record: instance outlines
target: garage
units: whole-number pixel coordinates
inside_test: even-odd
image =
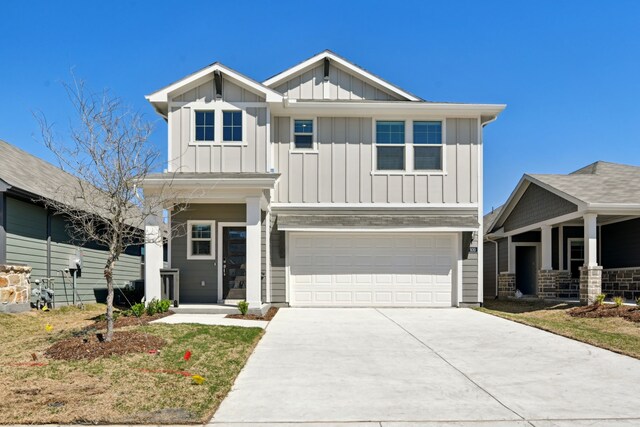
[[[455,262],[456,234],[434,233],[361,232],[355,233],[318,233],[290,232],[288,244],[290,302],[292,306],[401,306],[448,307],[452,305],[452,286]]]

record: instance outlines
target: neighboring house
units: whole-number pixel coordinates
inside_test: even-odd
[[[535,295],[542,298],[578,298],[583,302],[592,302],[601,291],[609,296],[622,296],[629,300],[640,298],[640,167],[599,161],[566,175],[555,174],[543,175],[524,175],[505,204],[492,215],[485,216],[485,221],[489,223],[484,237],[484,299],[512,296],[517,289],[526,295]]]
[[[495,119],[506,106],[498,105],[427,102],[327,50],[297,65],[259,83],[217,62],[146,97],[168,124],[168,172],[148,176],[144,186],[146,197],[167,189],[175,193],[176,201],[188,203],[187,209],[170,217],[173,224],[186,224],[186,234],[169,239],[169,265],[179,271],[181,303],[223,303],[245,298],[253,308],[272,304],[298,306],[455,306],[482,303],[482,248],[472,241],[482,231],[482,128]],[[146,247],[146,299],[160,296],[161,249],[150,242]],[[158,233],[157,224],[146,227],[150,237]]]
[[[32,288],[35,280],[46,278],[54,278],[56,304],[69,304],[73,302],[71,278],[63,271],[69,267],[69,256],[75,255],[78,249],[84,255],[81,276],[77,280],[77,294],[76,301],[91,302],[104,300],[106,295],[106,283],[102,272],[106,261],[106,250],[90,243],[79,249],[70,236],[65,218],[47,208],[44,198],[61,202],[61,197],[56,190],[73,184],[77,179],[59,168],[5,142],[0,140],[0,264],[32,266],[31,279]],[[128,249],[126,254],[121,257],[117,264],[114,280],[118,286],[142,278],[141,247]],[[0,312],[5,299],[0,286]]]

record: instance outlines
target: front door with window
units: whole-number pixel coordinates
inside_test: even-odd
[[[246,227],[233,226],[231,227],[223,227],[222,245],[223,247],[222,269],[223,287],[223,299],[242,300],[246,299]]]

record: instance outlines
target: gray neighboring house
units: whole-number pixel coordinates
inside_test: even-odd
[[[505,204],[485,217],[484,257],[484,299],[513,296],[517,288],[525,295],[533,295],[543,298],[579,298],[581,302],[592,302],[597,294],[606,293],[608,297],[621,296],[633,302],[640,297],[640,167],[629,165],[598,161],[569,174],[525,174]]]
[[[71,239],[67,231],[65,218],[46,208],[42,200],[46,198],[61,201],[52,189],[68,186],[76,178],[57,167],[22,150],[0,139],[0,265],[18,266],[27,265],[32,268],[30,280],[32,285],[36,279],[55,278],[55,304],[67,305],[73,302],[70,279],[63,274],[69,263],[69,256],[74,255],[78,249],[83,253],[83,264],[81,277],[77,279],[77,290],[79,298],[85,303],[105,300],[106,288],[103,270],[107,252],[96,245],[88,244],[79,249]],[[143,272],[141,247],[132,247],[118,261],[115,276],[115,284],[122,285],[141,278]],[[24,306],[24,295],[18,295],[20,301],[15,301],[15,296],[7,281],[0,280],[0,311],[7,307],[10,299]]]
[[[477,244],[482,231],[482,165],[483,129],[503,111],[505,105],[434,102],[424,100],[329,51],[324,51],[260,83],[217,62],[146,97],[156,111],[168,123],[168,172],[149,176],[144,183],[145,197],[167,188],[175,192],[175,201],[188,203],[188,210],[170,215],[173,224],[186,224],[187,234],[169,237],[168,247],[170,268],[179,270],[181,304],[221,304],[247,300],[251,307],[263,309],[271,304],[297,306],[409,306],[447,307],[482,303],[482,246]],[[146,243],[146,299],[163,295],[160,272],[163,266],[161,245]],[[158,224],[146,226],[150,238],[158,234]]]

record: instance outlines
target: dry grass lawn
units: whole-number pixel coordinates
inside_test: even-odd
[[[262,335],[262,329],[195,325],[168,325],[162,324],[130,327],[126,330],[139,330],[161,336],[168,342],[158,355],[147,353],[96,359],[92,361],[58,361],[45,358],[42,354],[53,342],[78,334],[81,329],[92,324],[91,318],[105,311],[104,306],[94,305],[84,310],[66,308],[45,312],[32,312],[12,315],[0,314],[0,398],[3,408],[0,423],[11,424],[105,423],[116,424],[139,423],[151,424],[166,423],[203,423],[209,420],[232,385],[234,380]],[[205,377],[204,383],[198,386],[191,377],[173,373],[161,373],[157,370],[185,371]],[[193,353],[188,362],[182,357],[187,349]],[[37,362],[46,366],[34,366],[32,354],[37,355]]]
[[[633,357],[640,359],[640,323],[634,323],[621,318],[580,318],[571,316],[565,311],[573,306],[563,303],[557,303],[534,300],[535,301],[501,300],[485,301],[484,307],[477,310],[535,327],[570,338]]]

